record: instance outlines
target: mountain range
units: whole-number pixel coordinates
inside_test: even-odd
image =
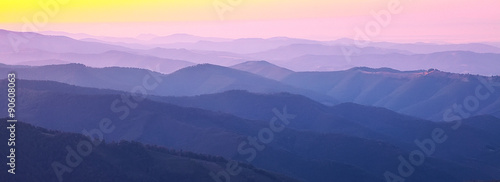
[[[86,181],[150,181],[204,181],[212,178],[209,173],[218,169],[229,161],[221,157],[198,154],[190,152],[169,149],[162,147],[146,145],[136,142],[123,141],[99,144],[90,155],[83,158],[77,167],[70,172],[61,173],[60,180],[51,166],[56,162],[62,165],[66,165],[64,157],[70,154],[66,148],[71,146],[75,147],[82,141],[89,141],[88,137],[81,134],[70,133],[44,129],[19,121],[16,126],[23,129],[18,130],[18,140],[22,141],[16,146],[18,158],[17,165],[23,167],[18,167],[16,175],[8,175],[2,172],[0,176],[3,180],[14,181],[36,181],[43,179],[47,181]],[[238,181],[298,181],[298,180],[273,173],[242,163],[240,175],[233,176],[231,180]],[[8,156],[6,145],[2,144],[0,154]],[[7,127],[6,119],[0,119],[2,128]],[[6,132],[2,132],[2,137],[8,137]]]
[[[481,43],[461,44],[438,44],[420,43],[408,44],[384,42],[372,42],[366,47],[361,48],[354,45],[352,39],[341,39],[334,41],[319,41],[281,37],[277,37],[265,39],[256,38],[234,39],[211,38],[180,34],[165,37],[157,36],[150,36],[148,41],[142,43],[138,40],[129,38],[123,41],[119,38],[93,37],[89,35],[78,35],[50,32],[46,35],[35,33],[25,33],[0,30],[0,52],[0,59],[4,63],[34,65],[50,64],[56,61],[67,63],[80,63],[90,66],[101,67],[112,66],[145,68],[152,70],[159,65],[162,69],[157,71],[168,73],[196,64],[206,63],[224,66],[231,66],[248,61],[256,61],[263,60],[294,71],[336,71],[349,69],[355,67],[370,67],[375,68],[386,67],[407,71],[425,69],[438,69],[448,72],[478,74],[486,76],[499,75],[497,60],[500,56],[500,48],[490,45]],[[65,36],[80,37],[80,41]]]
[[[148,91],[147,95],[168,96],[191,96],[218,93],[231,90],[245,90],[257,93],[273,93],[286,92],[303,95],[326,105],[333,105],[345,102],[349,102],[386,108],[401,113],[421,118],[437,121],[445,120],[444,115],[454,104],[465,105],[464,100],[470,96],[475,96],[477,87],[488,95],[489,99],[481,100],[480,105],[470,114],[475,115],[491,114],[499,117],[498,109],[500,105],[500,93],[493,90],[489,93],[488,84],[498,85],[500,77],[489,77],[442,72],[438,70],[400,71],[384,68],[379,69],[361,68],[355,68],[343,71],[325,72],[293,72],[265,62],[248,62],[231,68],[207,64],[198,65],[185,68],[170,74],[163,74],[143,69],[114,67],[106,68],[93,68],[78,64],[42,66],[0,66],[0,74],[6,74],[13,69],[25,79],[38,80],[50,80],[80,86],[131,92],[135,87],[143,85],[143,81],[157,79],[161,81],[154,89]],[[262,70],[273,70],[273,74],[266,75]],[[490,89],[495,89],[496,85]]]
[[[0,178],[10,181],[90,181],[238,181],[351,181],[355,182],[374,181],[475,181],[500,179],[500,93],[499,48],[493,43],[448,44],[373,42],[362,48],[353,44],[354,40],[345,38],[331,41],[321,41],[284,37],[231,39],[178,34],[163,36],[148,34],[127,38],[107,37],[59,32],[47,32],[37,33],[0,30],[0,75],[16,74],[15,88],[17,151],[18,176],[0,174]],[[0,98],[8,98],[8,80],[0,78]],[[0,155],[9,156],[7,145],[0,145]],[[6,119],[0,119],[0,126],[7,127]],[[8,110],[8,104],[0,104],[0,110]],[[9,139],[8,132],[0,132],[1,136]],[[57,171],[57,167],[66,171],[61,176]],[[8,113],[0,112],[0,118],[6,118]]]
[[[112,111],[114,100],[120,100],[123,92],[85,88],[60,89],[66,87],[76,87],[59,83],[19,80],[24,89],[18,92],[18,118],[31,124],[53,130],[79,133],[96,127],[102,118],[109,118],[116,127],[115,131],[103,137],[108,141],[131,140],[149,144],[219,156],[244,162],[247,156],[237,153],[238,145],[249,137],[256,136],[262,128],[267,128],[274,108],[297,116],[285,130],[275,134],[271,143],[265,145],[265,150],[260,151],[251,163],[256,167],[293,177],[300,180],[317,181],[328,179],[344,181],[383,181],[383,172],[396,170],[399,164],[398,155],[406,156],[413,150],[418,149],[413,140],[425,140],[435,128],[442,128],[449,136],[446,142],[435,146],[435,153],[425,159],[427,161],[408,180],[431,180],[449,181],[498,178],[498,157],[500,146],[497,124],[500,119],[489,116],[479,116],[464,120],[460,130],[452,130],[453,123],[438,123],[401,115],[383,108],[376,108],[352,104],[343,104],[335,106],[326,106],[299,95],[283,94],[257,94],[241,91],[232,91],[220,94],[191,97],[152,97],[140,102],[123,118],[124,113]],[[370,155],[365,154],[370,150]]]

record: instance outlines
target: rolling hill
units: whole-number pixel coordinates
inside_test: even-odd
[[[304,89],[296,88],[261,76],[238,70],[225,67],[207,64],[198,65],[184,68],[173,73],[166,75],[144,69],[111,67],[109,68],[93,68],[85,66],[81,64],[69,64],[67,65],[55,65],[35,67],[21,66],[0,66],[0,74],[14,71],[18,73],[21,79],[36,80],[47,80],[60,82],[80,86],[106,89],[110,89],[131,92],[134,88],[144,85],[146,80],[147,84],[158,85],[153,89],[146,90],[148,95],[169,96],[189,96],[222,92],[229,90],[241,89],[256,92],[264,93],[287,92],[305,95],[318,101],[331,104],[336,102],[333,98]]]
[[[487,85],[480,80],[496,85],[500,81],[500,77],[487,77],[475,75],[457,74],[445,72],[433,69],[425,71],[409,71],[405,72],[389,69],[354,68],[345,71],[327,72],[296,72],[281,80],[281,82],[300,88],[306,88],[321,94],[325,94],[342,102],[352,102],[364,105],[368,105],[382,107],[401,113],[426,119],[437,120],[444,120],[443,114],[455,104],[464,105],[464,100],[469,96],[475,96],[478,88],[484,93]],[[488,98],[481,101],[481,106],[472,112],[468,112],[473,115],[490,114],[494,114],[499,115],[492,109],[500,107],[499,103],[500,93],[491,90]]]
[[[128,181],[132,182],[147,181],[155,182],[168,181],[188,182],[193,181],[205,181],[213,178],[208,174],[221,170],[228,161],[221,157],[198,154],[190,152],[174,150],[156,146],[146,145],[136,142],[125,141],[106,143],[102,142],[92,148],[89,155],[81,157],[81,162],[69,172],[62,173],[59,178],[52,166],[56,162],[63,165],[68,165],[64,158],[70,154],[66,148],[68,147],[75,152],[75,147],[82,141],[89,141],[88,137],[81,134],[71,133],[49,130],[18,121],[17,126],[16,160],[16,175],[10,175],[4,172],[0,173],[1,179],[9,181],[38,181],[42,179],[46,181],[71,181],[75,182],[106,181]],[[247,164],[242,163],[240,175],[231,176],[231,181],[298,181],[298,180],[259,169]],[[7,145],[0,145],[0,155],[9,156]],[[1,119],[0,127],[7,128],[6,119]],[[1,138],[8,138],[7,133],[2,131]],[[6,159],[1,160],[7,163]]]
[[[80,132],[85,129],[95,128],[102,118],[110,118],[117,128],[114,132],[105,136],[106,141],[134,140],[149,144],[213,155],[218,155],[232,159],[243,161],[246,156],[239,155],[237,151],[238,145],[248,137],[257,135],[262,128],[268,127],[268,120],[274,115],[261,110],[276,106],[281,110],[282,105],[286,105],[289,113],[298,116],[291,122],[316,122],[331,123],[337,121],[311,117],[307,114],[337,115],[355,124],[388,136],[399,137],[400,141],[412,142],[416,139],[426,139],[435,128],[443,128],[449,135],[447,142],[436,146],[436,153],[426,158],[426,162],[408,180],[428,180],[451,181],[477,179],[494,179],[499,177],[498,152],[500,147],[498,135],[493,133],[495,125],[489,126],[491,130],[484,130],[485,126],[467,124],[456,130],[449,129],[452,123],[435,123],[400,115],[385,109],[362,106],[354,104],[345,104],[329,107],[316,103],[304,97],[289,94],[271,95],[256,95],[234,91],[218,95],[193,97],[189,103],[209,103],[210,99],[220,98],[213,105],[221,105],[216,107],[225,109],[210,111],[194,108],[189,108],[147,100],[141,102],[124,117],[125,111],[114,112],[110,106],[115,100],[121,100],[121,95],[107,94],[81,94],[54,92],[44,89],[39,91],[34,87],[27,87],[18,93],[18,103],[19,117],[35,125],[58,130],[73,132]],[[322,132],[312,129],[295,129],[291,126],[285,130],[275,134],[272,142],[266,145],[266,149],[258,153],[251,165],[308,181],[319,181],[327,179],[342,179],[356,181],[375,181],[382,180],[382,174],[387,170],[397,169],[399,155],[406,156],[413,150],[418,149],[416,145],[406,145],[390,140],[356,137],[356,133],[346,134],[339,131]],[[262,119],[246,119],[234,115],[248,116],[253,114]],[[498,118],[487,117],[486,123],[499,122]],[[230,115],[232,107],[245,112]],[[478,120],[483,121],[483,116],[462,122],[471,123]],[[244,104],[230,106],[230,102],[239,102]],[[356,131],[364,131],[361,127]]]
[[[249,61],[242,63],[231,66],[231,68],[239,70],[248,72],[265,77],[271,79],[276,80],[280,80],[284,78],[290,74],[294,72],[291,70],[277,66],[266,61]]]

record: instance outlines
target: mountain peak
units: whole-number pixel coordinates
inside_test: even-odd
[[[261,61],[248,61],[238,64],[237,64],[233,66],[240,65],[268,65],[277,66],[269,62],[264,60],[259,60]]]
[[[194,69],[194,68],[198,69],[203,68],[225,68],[225,67],[213,64],[207,63],[201,63],[203,64],[199,64],[192,66],[186,68],[189,68]]]
[[[275,80],[280,80],[293,73],[294,72],[290,70],[282,67],[280,67],[269,62],[262,60],[260,61],[250,61],[244,62],[230,67],[232,68],[243,71],[249,72],[254,74],[259,75]]]
[[[197,72],[210,70],[219,71],[225,70],[229,70],[232,68],[229,68],[217,65],[206,63],[202,63],[204,64],[199,64],[191,66],[186,67],[179,70],[173,73],[190,72]]]
[[[397,73],[401,72],[401,71],[390,68],[385,67],[379,68],[360,67],[355,67],[348,70],[351,71],[357,71],[374,72],[384,72]]]
[[[40,66],[43,67],[60,67],[75,68],[86,68],[87,66],[83,64],[79,63],[70,63],[68,64],[56,65],[52,65]]]

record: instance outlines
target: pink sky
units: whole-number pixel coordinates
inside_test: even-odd
[[[61,31],[73,33],[83,33],[100,36],[134,37],[141,34],[168,35],[178,33],[184,33],[203,36],[225,37],[229,38],[285,36],[321,40],[329,40],[346,37],[355,38],[357,28],[364,30],[365,26],[376,20],[369,12],[387,11],[389,2],[400,3],[401,12],[391,14],[391,20],[387,26],[381,28],[379,33],[369,37],[374,41],[417,42],[451,42],[455,43],[472,42],[500,42],[500,11],[497,10],[500,5],[500,0],[478,0],[474,1],[460,0],[442,0],[438,1],[426,0],[415,1],[407,0],[360,0],[356,1],[336,0],[275,0],[265,1],[261,0],[249,1],[242,0],[241,4],[231,5],[224,0],[219,1],[201,0],[194,3],[187,2],[179,3],[172,1],[166,1],[161,4],[154,0],[138,1],[132,1],[114,6],[111,2],[74,0],[67,4],[59,4],[60,8],[56,14],[49,17],[48,22],[42,26],[36,26],[36,30],[43,31]],[[35,14],[44,10],[36,5],[30,6],[23,4],[19,4],[21,11],[2,11],[0,21],[0,28],[17,31],[21,31],[24,24],[21,18],[26,17],[30,22]],[[229,6],[233,10],[222,13],[223,21],[212,5],[215,1]]]

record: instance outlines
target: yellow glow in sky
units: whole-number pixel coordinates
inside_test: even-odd
[[[62,31],[72,33],[84,33],[105,36],[135,36],[148,33],[163,35],[178,33],[234,38],[241,37],[261,37],[284,36],[318,39],[330,39],[346,37],[353,37],[355,28],[364,29],[366,25],[372,21],[376,21],[372,12],[379,12],[387,9],[388,3],[395,2],[400,3],[403,12],[391,15],[390,24],[378,35],[372,38],[376,40],[404,40],[411,41],[434,40],[457,41],[500,41],[500,11],[497,10],[500,5],[500,0],[338,0],[0,0],[0,29],[7,29],[15,31],[24,31],[27,26],[27,22],[35,24],[37,31]]]
[[[67,23],[78,22],[137,22],[172,21],[195,21],[218,20],[217,12],[217,8],[214,7],[214,3],[222,4],[221,9],[227,8],[226,14],[232,13],[224,19],[235,20],[278,19],[300,18],[339,15],[345,16],[368,11],[376,2],[372,0],[360,0],[356,1],[348,0],[318,0],[314,1],[308,0],[10,0],[1,2],[0,11],[0,22],[9,23],[22,22],[22,16],[31,19],[39,12],[44,12],[53,15],[49,17],[51,22]]]

